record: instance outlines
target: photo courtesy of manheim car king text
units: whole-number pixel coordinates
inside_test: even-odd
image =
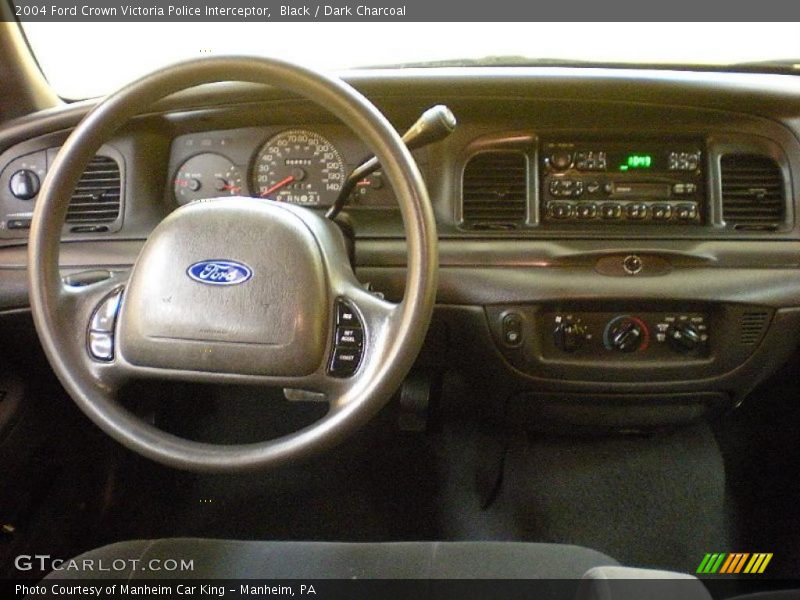
[[[800,600],[800,129],[800,5],[784,2],[571,2],[339,0],[331,4],[262,0],[123,0],[0,0],[0,598],[303,598],[363,600]]]

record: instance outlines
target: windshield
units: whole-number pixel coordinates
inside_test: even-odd
[[[488,64],[562,63],[637,64],[729,67],[741,63],[778,63],[795,73],[800,62],[800,26],[796,23],[362,23],[56,23],[23,22],[24,30],[46,77],[60,96],[75,99],[105,94],[143,74],[179,60],[208,55],[233,54],[272,55],[326,71],[385,65],[412,65],[442,61],[467,64],[470,60]]]

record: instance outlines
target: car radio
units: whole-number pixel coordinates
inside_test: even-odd
[[[660,224],[702,224],[706,203],[702,144],[695,141],[659,141],[650,139],[641,141],[549,141],[542,144],[540,157],[541,189],[541,214],[545,222],[591,223]]]

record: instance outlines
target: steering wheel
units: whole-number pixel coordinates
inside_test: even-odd
[[[393,127],[365,97],[344,82],[287,62],[266,58],[225,57],[186,61],[144,77],[102,100],[78,125],[62,147],[45,178],[33,216],[29,242],[29,293],[35,327],[52,368],[80,409],[105,432],[135,452],[172,467],[200,471],[230,471],[274,467],[329,449],[356,431],[386,403],[407,374],[423,343],[434,305],[438,267],[436,226],[425,185],[412,156]],[[408,257],[404,297],[399,304],[389,303],[362,287],[352,271],[343,237],[336,224],[309,209],[256,198],[222,198],[193,202],[170,213],[151,233],[129,273],[115,271],[109,279],[81,287],[66,285],[59,270],[60,237],[72,191],[89,161],[121,125],[163,97],[194,86],[221,81],[240,81],[281,87],[326,107],[375,152],[396,194],[405,226]],[[123,384],[141,378],[219,383],[243,383],[309,391],[327,399],[329,410],[322,419],[289,435],[260,443],[228,445],[204,443],[177,437],[145,422],[115,401]]]

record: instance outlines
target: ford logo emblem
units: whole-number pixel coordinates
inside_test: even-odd
[[[198,282],[210,285],[226,286],[237,285],[248,281],[252,276],[252,270],[244,264],[230,260],[206,260],[192,264],[187,270],[187,275],[192,279]]]

